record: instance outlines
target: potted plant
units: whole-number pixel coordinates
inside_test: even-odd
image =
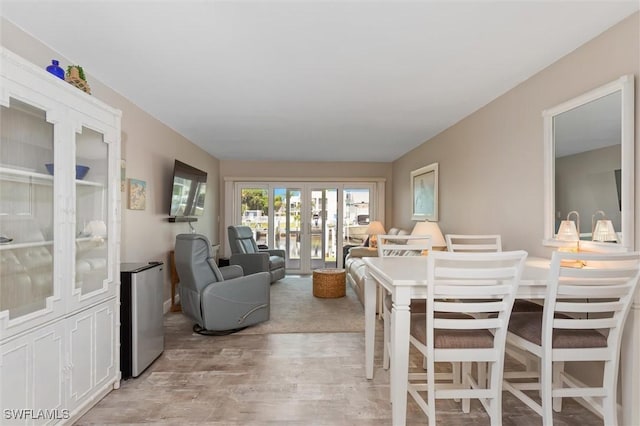
[[[91,94],[90,88],[86,80],[86,77],[82,66],[76,65],[68,65],[65,77],[66,81],[87,93]]]
[[[78,78],[85,81],[86,83],[86,78],[82,66],[76,65],[70,65],[67,67],[67,71],[66,76],[70,78],[78,79]]]

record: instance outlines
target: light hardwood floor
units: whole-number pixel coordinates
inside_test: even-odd
[[[229,425],[391,425],[391,407],[389,403],[389,375],[382,368],[381,326],[378,334],[375,378],[371,381],[364,379],[364,332],[251,334],[210,337],[193,334],[189,321],[180,313],[170,313],[165,316],[166,343],[163,355],[138,378],[123,381],[120,389],[109,394],[75,424],[82,425],[96,424]],[[477,401],[473,401],[471,414],[462,414],[458,404],[452,401],[438,401],[438,425],[489,425],[488,418]],[[504,393],[504,426],[541,425],[541,419],[523,404]],[[573,401],[566,399],[562,412],[557,416],[556,425],[602,425],[601,420]],[[409,396],[407,423],[411,425],[426,424],[426,418]],[[413,368],[419,368],[422,360],[414,353],[410,362]],[[355,297],[349,288],[347,297]]]

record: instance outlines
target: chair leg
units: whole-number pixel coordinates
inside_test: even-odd
[[[617,416],[617,362],[609,361],[605,362],[603,382],[603,388],[608,390],[602,400],[602,411],[604,423],[606,425],[618,425]]]
[[[485,368],[486,374],[485,388],[492,390],[493,395],[487,402],[490,408],[489,416],[490,414],[491,426],[502,426],[502,369],[494,368],[496,363],[492,362],[487,363],[483,363]]]
[[[460,388],[461,386],[461,363],[459,362],[452,362],[452,383],[457,386],[456,387]],[[455,398],[454,401],[459,403],[460,399],[461,398]],[[425,360],[426,362],[426,357]]]
[[[553,388],[558,389],[563,387],[562,376],[564,369],[564,362],[554,362],[552,367],[553,371]],[[557,412],[561,412],[562,408],[562,397],[554,397],[553,400],[553,411]]]
[[[427,393],[426,398],[427,404],[427,408],[428,426],[436,426],[435,393],[435,362],[430,362],[427,372]]]
[[[541,362],[540,378],[541,398],[541,402],[543,418],[543,425],[553,425],[552,395],[553,382],[552,381],[552,361],[549,359],[545,359],[543,355]]]
[[[466,389],[470,389],[471,385],[469,380],[469,376],[471,373],[471,362],[463,362],[462,365],[462,388]],[[462,401],[462,409],[463,413],[470,413],[470,399],[465,397]]]
[[[389,349],[387,353],[387,354],[390,359],[393,355],[391,342],[393,341],[394,335],[393,331],[393,327],[391,327],[391,312],[388,312],[388,321],[387,321],[389,328],[389,334],[388,347]],[[394,401],[393,400],[394,390],[393,381],[394,380],[390,380],[390,392],[389,396],[390,398],[390,402]],[[391,375],[390,374],[390,379],[391,379]]]

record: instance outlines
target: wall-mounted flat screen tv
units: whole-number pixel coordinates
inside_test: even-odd
[[[175,160],[172,182],[172,192],[170,208],[170,216],[175,217],[185,217],[202,216],[204,209],[204,204],[206,189],[207,173],[203,171],[177,160]]]

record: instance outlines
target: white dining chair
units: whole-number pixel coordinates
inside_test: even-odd
[[[435,399],[463,399],[462,412],[469,413],[469,399],[479,399],[490,417],[492,425],[500,425],[502,414],[502,382],[507,326],[527,255],[526,251],[508,251],[491,253],[463,253],[433,252],[428,255],[426,314],[412,314],[410,342],[427,360],[426,372],[408,373],[408,392],[428,417],[428,423],[432,426],[436,424]],[[462,383],[438,383],[435,373],[435,364],[440,362],[462,363]],[[481,384],[471,375],[471,366],[473,362],[489,364],[489,374],[485,384]]]
[[[522,382],[523,376],[515,372],[505,374],[504,388],[540,415],[544,425],[553,425],[553,411],[561,411],[561,397],[581,397],[603,417],[605,426],[617,426],[617,385],[620,350],[623,329],[640,276],[640,253],[611,253],[607,254],[554,252],[552,256],[543,313],[513,313],[509,327],[508,342],[527,351],[540,359],[541,369],[534,382]],[[564,372],[564,363],[573,361],[604,361],[604,372],[602,384],[589,386],[576,380]],[[524,392],[536,389],[541,396],[541,404]],[[561,265],[578,261],[586,265],[582,268],[569,268]]]
[[[448,252],[464,252],[468,253],[477,252],[502,252],[502,240],[500,234],[447,234],[445,237]],[[527,356],[527,353],[517,348],[507,346],[507,354],[526,367],[528,371],[538,371],[539,367],[534,362],[532,357]],[[533,301],[522,299],[516,299],[511,312],[542,312],[542,305]],[[481,365],[478,369],[478,380],[482,382],[485,378],[486,371]]]
[[[472,253],[483,252],[502,252],[502,246],[501,235],[497,234],[487,234],[483,235],[469,234],[447,234],[445,238],[448,252],[459,252]],[[513,311],[516,312],[542,311],[542,305],[531,301],[520,299],[515,299]]]

